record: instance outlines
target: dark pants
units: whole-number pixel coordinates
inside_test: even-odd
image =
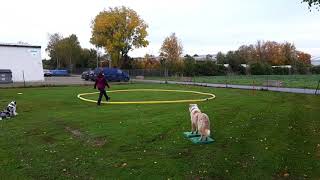
[[[107,96],[105,89],[99,89],[100,92],[97,104],[100,105],[101,103],[102,97],[103,95],[106,99],[107,102],[110,98]]]

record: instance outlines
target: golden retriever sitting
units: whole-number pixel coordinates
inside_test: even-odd
[[[198,104],[190,104],[189,106],[189,110],[190,112],[192,129],[191,134],[196,133],[196,134],[200,133],[201,136],[199,140],[201,141],[206,140],[210,135],[210,123],[209,118],[206,114],[201,112],[197,105]]]

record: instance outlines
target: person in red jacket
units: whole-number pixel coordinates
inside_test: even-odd
[[[110,98],[111,97],[107,96],[105,88],[107,86],[109,89],[110,87],[105,78],[105,77],[102,72],[100,72],[97,77],[94,85],[94,89],[98,88],[98,89],[100,92],[99,97],[97,103],[97,105],[101,105],[102,96],[105,96],[107,102],[108,101],[110,100]]]

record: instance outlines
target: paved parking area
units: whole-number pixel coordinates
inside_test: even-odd
[[[92,81],[86,81],[82,79],[80,75],[72,75],[74,76],[64,77],[47,77],[45,78],[45,82],[46,84],[61,85],[92,85],[95,83]]]
[[[20,82],[9,84],[0,84],[0,88],[21,87],[27,86],[25,87],[32,86],[47,86],[72,85],[92,85],[95,83],[92,81],[86,81],[82,79],[80,75],[71,75],[73,76],[63,77],[45,77],[45,81],[41,82],[25,82],[27,83]]]

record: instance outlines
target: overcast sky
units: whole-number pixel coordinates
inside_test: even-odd
[[[130,53],[131,56],[142,56],[146,53],[158,55],[162,43],[165,37],[175,32],[184,45],[184,54],[212,54],[220,51],[224,52],[237,49],[240,45],[245,44],[254,43],[258,40],[271,40],[281,42],[287,41],[295,44],[298,50],[303,50],[315,56],[320,56],[320,12],[316,10],[310,12],[306,4],[300,4],[301,0],[183,0],[27,0],[1,0],[0,13],[0,42],[13,43],[20,41],[42,46],[42,54],[45,58],[45,50],[48,40],[48,34],[57,32],[67,36],[73,33],[77,35],[82,47],[93,47],[89,42],[91,35],[91,23],[95,16],[105,8],[124,5],[134,9],[146,21],[149,26],[149,35],[147,39],[151,42],[147,48],[136,50]]]

